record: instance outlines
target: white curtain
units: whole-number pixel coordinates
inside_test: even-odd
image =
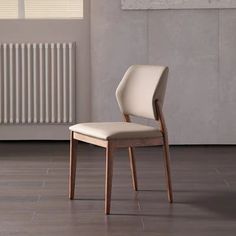
[[[35,18],[33,19],[42,18],[46,19],[55,18],[53,19],[62,18],[83,18],[83,0],[0,0],[0,18],[10,18],[8,19],[15,18]]]

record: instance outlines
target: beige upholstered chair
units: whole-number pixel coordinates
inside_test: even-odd
[[[76,152],[77,140],[92,144],[106,148],[106,166],[105,189],[105,214],[110,214],[112,180],[113,162],[113,158],[112,154],[114,149],[119,148],[128,148],[132,175],[133,189],[138,190],[134,156],[133,151],[133,147],[138,146],[148,146],[163,145],[164,151],[164,159],[167,183],[168,199],[171,204],[173,200],[171,181],[169,157],[169,151],[167,131],[162,110],[163,102],[166,88],[168,73],[168,68],[166,67],[151,65],[134,65],[129,68],[125,74],[116,91],[116,95],[119,106],[124,118],[125,122],[88,123],[82,123],[70,127],[71,134],[70,145],[70,167],[69,190],[69,195],[70,199],[74,199],[75,180],[76,172]],[[157,128],[134,123],[131,123],[130,116],[135,116],[153,119],[159,122],[161,128]]]

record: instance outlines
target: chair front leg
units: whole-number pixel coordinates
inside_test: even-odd
[[[113,166],[113,150],[112,146],[108,143],[107,147],[106,148],[106,168],[105,185],[105,214],[108,215],[110,214],[111,202],[111,198],[112,184]]]
[[[129,153],[130,165],[132,177],[132,182],[134,190],[137,191],[138,189],[137,176],[136,167],[134,153],[134,149],[131,147],[128,148]]]
[[[76,170],[76,165],[77,153],[77,149],[78,141],[77,140],[73,138],[73,133],[71,130],[70,135],[70,165],[69,182],[69,197],[72,201],[74,198],[75,188]]]

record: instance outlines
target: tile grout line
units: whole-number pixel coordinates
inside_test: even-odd
[[[231,186],[229,182],[224,178],[223,179],[222,173],[217,169],[219,168],[214,168],[215,172],[220,176],[221,176],[223,181],[229,190],[230,190]]]
[[[224,182],[230,191],[231,186],[226,179],[223,179]]]
[[[141,222],[143,231],[145,230],[145,226],[144,222],[143,217],[144,216],[140,215]],[[142,210],[141,207],[139,199],[137,202],[139,212],[140,214]]]

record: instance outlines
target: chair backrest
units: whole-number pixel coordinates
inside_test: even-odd
[[[116,91],[116,95],[117,101],[121,111],[125,115],[129,115],[147,118],[158,120],[159,119],[156,108],[156,101],[157,99],[162,109],[166,89],[168,73],[168,67],[152,65],[133,65],[128,69],[120,83]]]

